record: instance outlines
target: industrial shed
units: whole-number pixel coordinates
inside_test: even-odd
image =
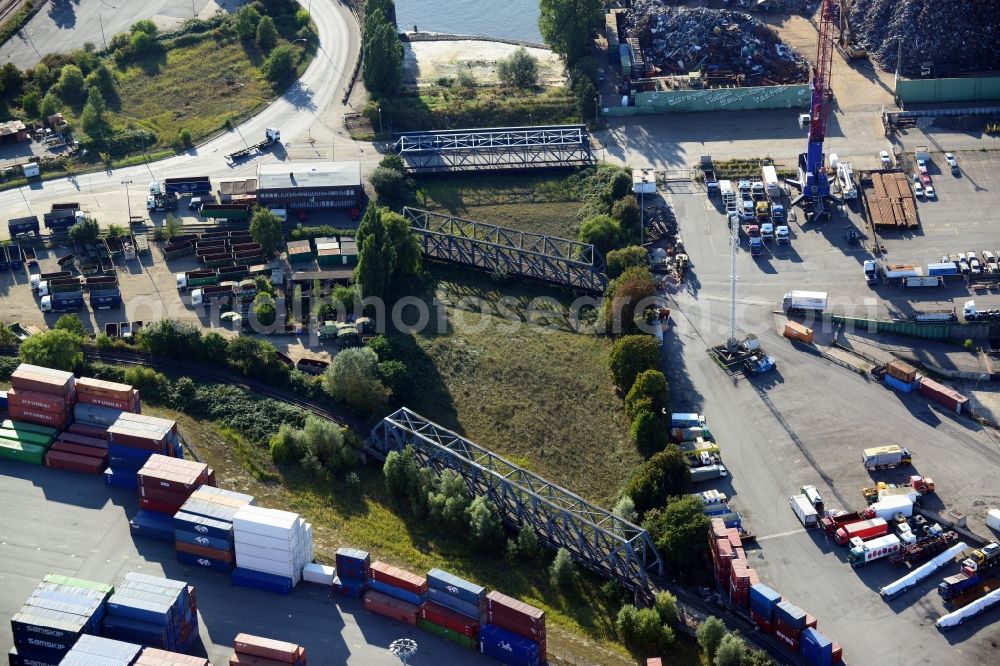
[[[355,162],[311,161],[298,163],[263,164],[258,167],[257,192],[259,204],[272,209],[283,208],[291,210],[328,210],[347,209],[359,207],[363,190],[360,173],[360,164]]]

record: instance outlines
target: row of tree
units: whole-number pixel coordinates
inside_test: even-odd
[[[363,59],[362,64],[362,78],[366,88],[373,98],[378,99],[393,95],[400,87],[402,72],[403,48],[396,31],[395,22],[395,8],[393,0],[366,0],[362,30]]]

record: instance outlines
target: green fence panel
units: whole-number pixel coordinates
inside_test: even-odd
[[[1000,77],[991,77],[944,78],[922,79],[899,79],[896,84],[896,96],[903,103],[938,103],[1000,100]]]

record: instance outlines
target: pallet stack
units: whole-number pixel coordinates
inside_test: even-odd
[[[371,612],[391,618],[410,625],[416,625],[420,614],[420,606],[425,600],[428,587],[426,578],[379,561],[371,563],[369,589],[363,596],[364,607]]]
[[[173,516],[173,538],[179,562],[227,572],[232,572],[236,563],[233,520],[242,507],[255,504],[252,496],[207,486],[203,486],[192,493],[190,497]]]
[[[173,516],[189,498],[193,492],[209,481],[209,467],[203,463],[170,457],[159,454],[152,454],[137,473],[141,509]]]
[[[22,363],[12,374],[10,381],[12,388],[7,392],[9,416],[14,420],[53,427],[61,430],[66,426],[72,415],[72,410],[76,400],[75,379],[72,373]]]
[[[421,615],[417,623],[418,627],[469,649],[476,650],[480,649],[480,620],[486,609],[485,588],[439,569],[433,569],[427,574],[428,588],[428,601],[421,606]]]
[[[111,664],[130,665],[134,664],[142,651],[142,646],[136,644],[105,638],[99,636],[83,635],[74,645],[60,662],[60,666],[94,666],[98,664]]]
[[[58,431],[54,428],[33,423],[9,420],[4,420],[0,426],[0,457],[32,464],[43,464]]]
[[[198,625],[196,599],[193,587],[188,586],[185,582],[130,572],[107,602],[107,614],[104,619],[101,633],[105,637],[134,642],[147,647],[153,647],[171,651],[186,651],[197,634]]]
[[[11,619],[14,647],[9,651],[10,664],[30,663],[38,666],[57,665],[83,635],[99,633],[102,621],[106,612],[106,602],[115,589],[109,585],[53,574],[48,574],[17,613]]]
[[[296,513],[267,509],[247,504],[239,509],[233,519],[233,530],[236,567],[231,574],[232,585],[251,587],[288,595],[301,580],[304,566],[313,560],[312,527]]]
[[[240,633],[234,639],[234,654],[229,661],[229,666],[307,666],[307,660],[305,648],[296,644]]]
[[[130,385],[84,377],[77,380],[76,385],[77,401],[84,404],[88,404],[135,413],[140,413],[141,407],[138,390]]]
[[[480,630],[480,651],[484,654],[503,661],[511,666],[536,666],[546,661],[546,624],[544,611],[496,591],[491,591],[486,596],[486,622]],[[507,651],[506,646],[510,646],[511,650]]]
[[[210,662],[206,658],[165,651],[160,649],[147,647],[143,649],[139,657],[133,664],[133,666],[211,666]]]
[[[336,568],[336,576],[333,583],[334,590],[342,595],[354,598],[360,598],[367,588],[370,577],[371,558],[369,553],[363,550],[348,548],[338,548],[335,558]]]

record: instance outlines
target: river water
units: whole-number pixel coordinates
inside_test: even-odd
[[[538,0],[395,0],[398,27],[401,32],[412,32],[415,24],[421,32],[443,32],[455,34],[474,34],[542,43],[537,24],[539,13]]]

